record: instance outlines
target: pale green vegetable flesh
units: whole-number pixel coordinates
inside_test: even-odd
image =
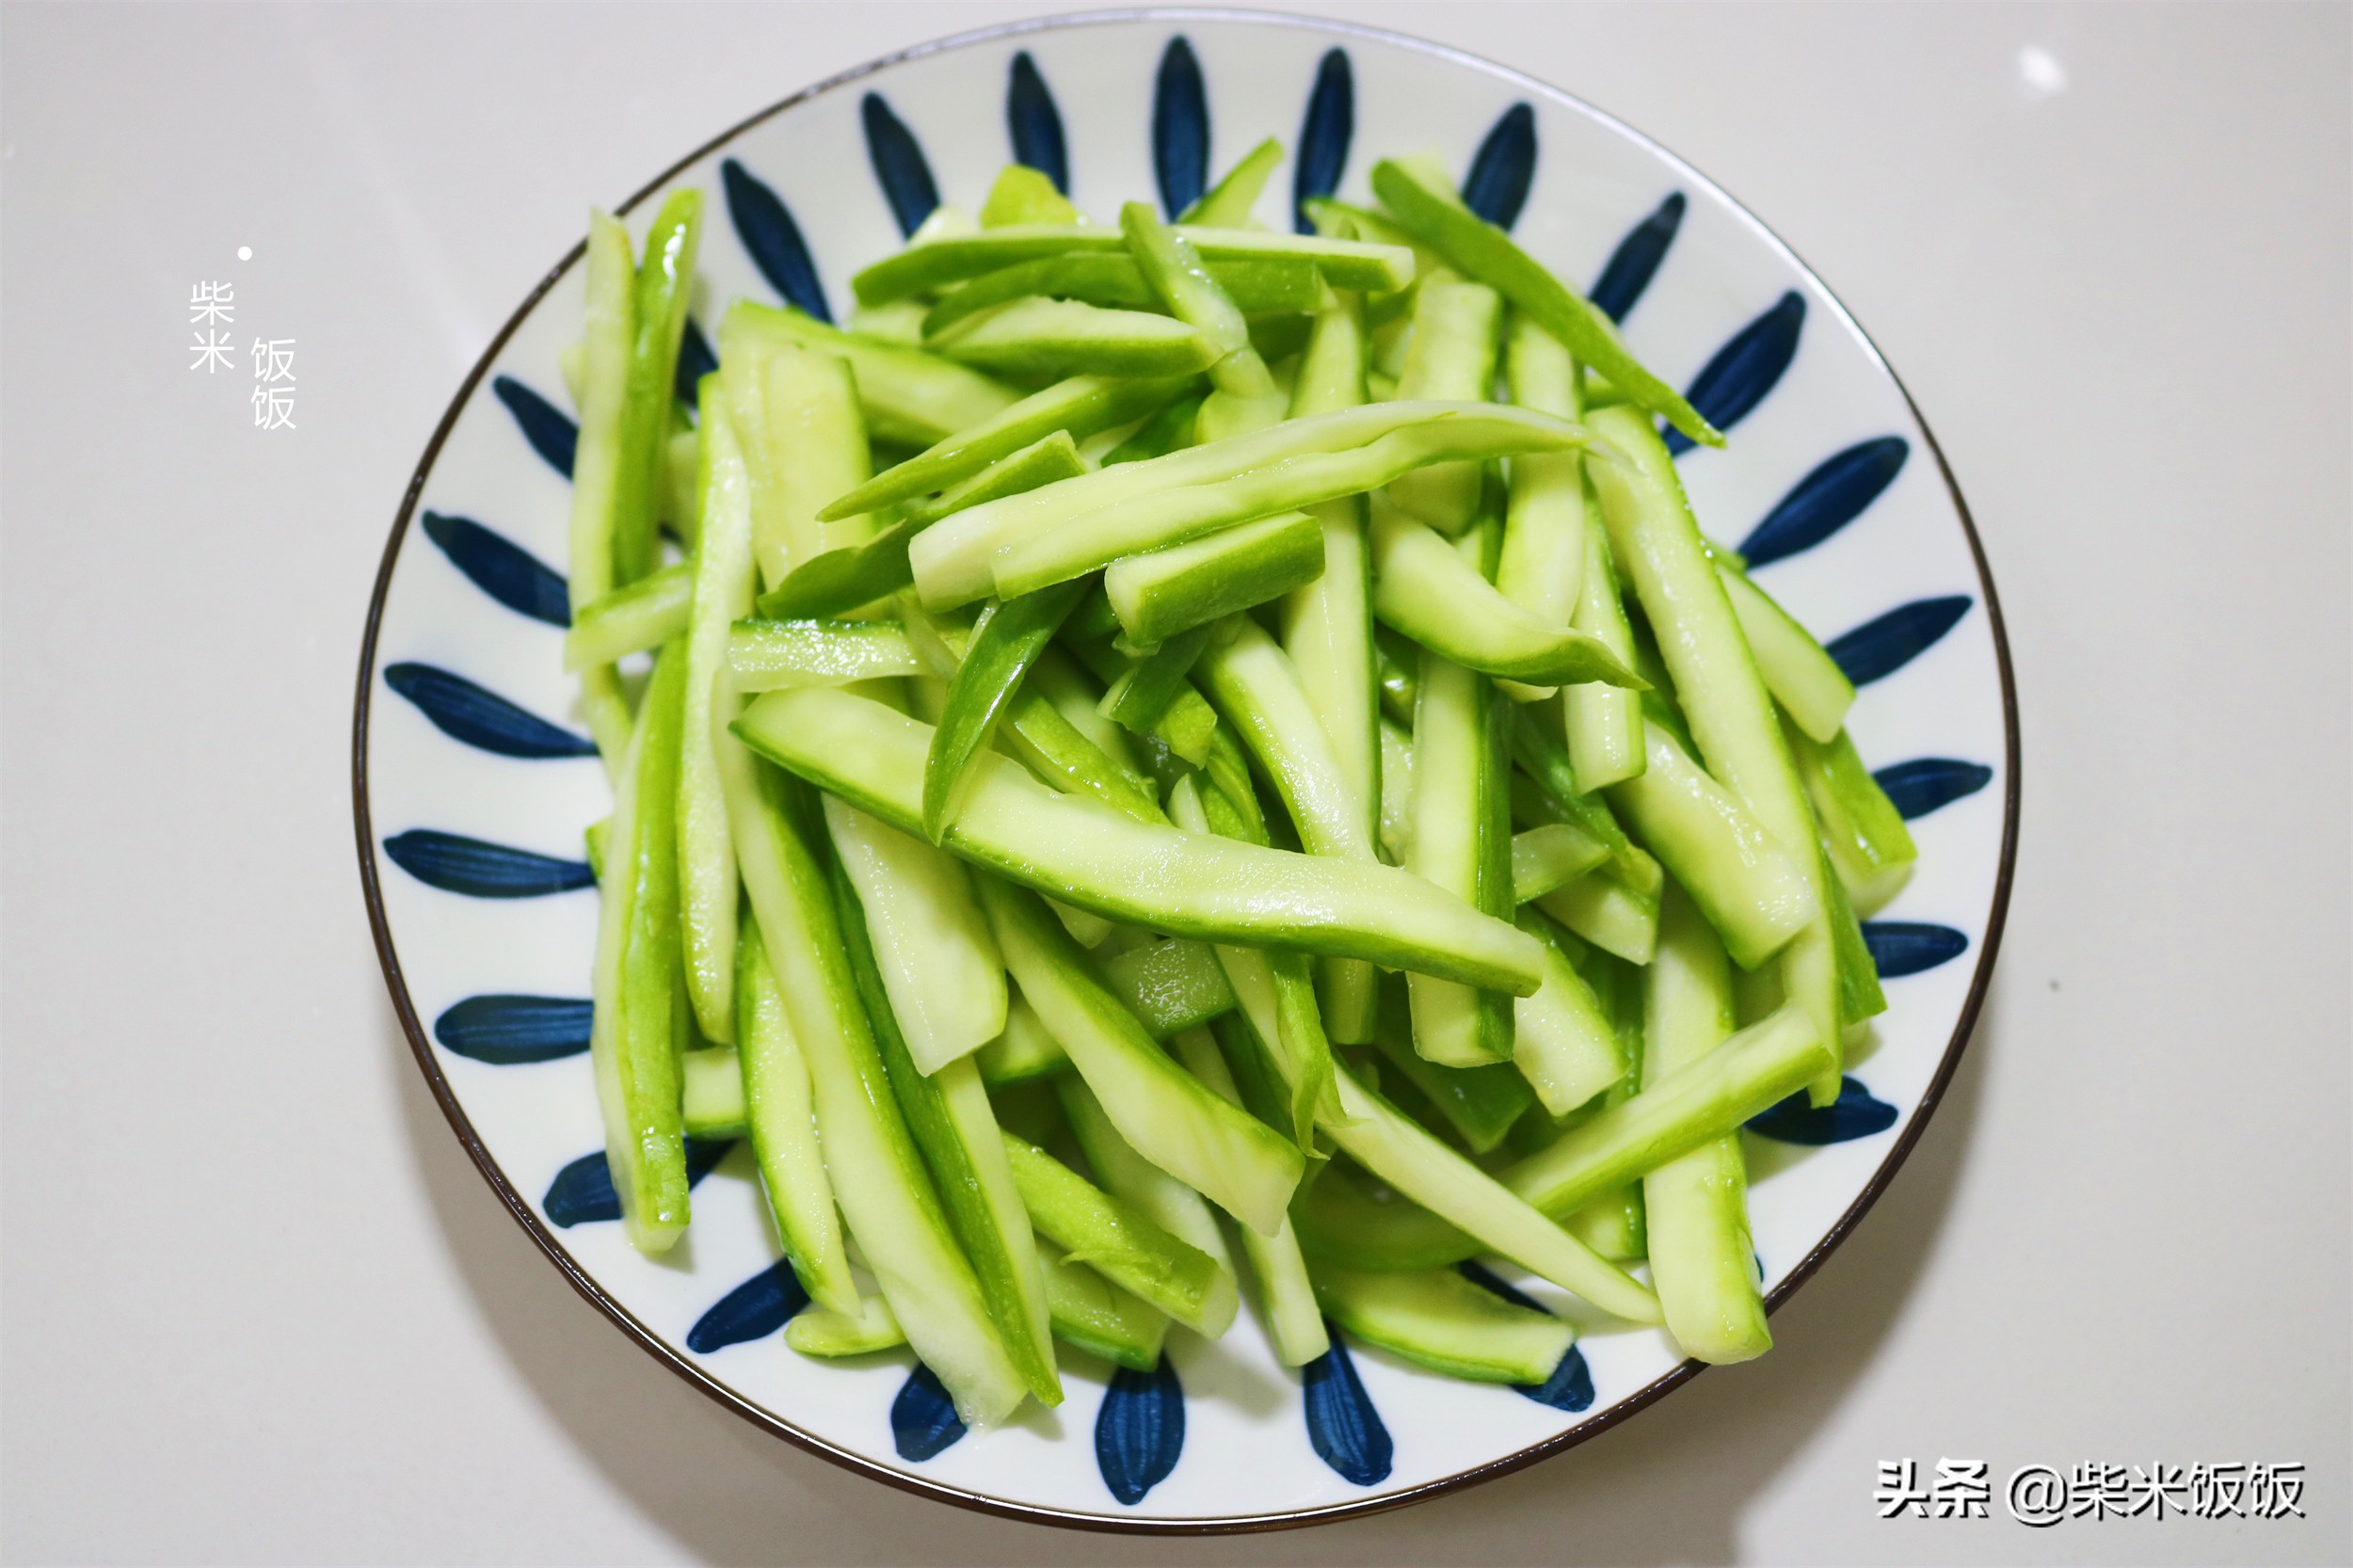
[[[1323,1263],[1314,1271],[1317,1295],[1336,1321],[1349,1333],[1419,1365],[1468,1381],[1531,1385],[1544,1384],[1575,1341],[1575,1331],[1561,1319],[1511,1303],[1449,1268],[1422,1272],[1360,1272]]]
[[[1204,943],[1181,938],[1150,942],[1111,959],[1102,966],[1102,979],[1156,1039],[1163,1040],[1231,1010],[1238,1002],[1212,949]]]
[[[1504,787],[1495,730],[1494,693],[1482,676],[1433,656],[1424,662],[1416,715],[1411,871],[1477,908],[1496,904],[1494,833],[1508,830],[1508,819],[1499,824],[1494,802]],[[1415,1050],[1432,1062],[1461,1068],[1506,1061],[1512,1056],[1513,1013],[1511,996],[1423,974],[1409,977]],[[1509,908],[1509,885],[1501,892]]]
[[[1316,519],[1303,512],[1286,512],[1187,542],[1114,561],[1104,573],[1104,587],[1130,642],[1152,647],[1228,615],[1272,600],[1321,577],[1325,569],[1324,531]]]
[[[568,592],[576,626],[585,610],[612,593],[616,584],[614,565],[615,510],[622,463],[623,425],[631,354],[635,336],[634,267],[627,231],[601,211],[591,214],[585,254],[585,337],[578,401],[580,419],[572,470],[573,488],[569,522]],[[617,776],[631,728],[631,712],[611,661],[619,655],[574,660],[568,634],[566,668],[583,670],[583,708],[609,771]],[[665,632],[637,647],[654,646],[671,634]]]
[[[1501,297],[1485,285],[1433,275],[1419,282],[1406,360],[1395,392],[1399,400],[1482,401],[1489,396],[1496,378],[1497,345],[1501,315]],[[1478,462],[1438,464],[1400,477],[1389,485],[1388,498],[1400,508],[1447,536],[1460,535],[1470,524],[1479,509],[1484,476]]]
[[[1053,1084],[1070,1128],[1096,1180],[1108,1192],[1127,1202],[1168,1232],[1217,1261],[1222,1276],[1202,1302],[1194,1326],[1211,1338],[1222,1336],[1240,1308],[1233,1261],[1212,1209],[1197,1192],[1140,1153],[1117,1129],[1081,1076],[1075,1073],[1058,1078]]]
[[[683,1131],[688,1138],[706,1140],[730,1140],[744,1137],[749,1131],[740,1057],[731,1046],[686,1051],[681,1058]]]
[[[920,1073],[933,1074],[1001,1034],[1009,1002],[1003,963],[963,864],[928,843],[829,797],[824,806],[837,852],[859,896],[884,988],[910,1055]]]
[[[1080,1263],[1177,1321],[1205,1332],[1216,1307],[1231,1299],[1231,1275],[1211,1256],[1171,1234],[1133,1206],[1099,1189],[1041,1149],[1008,1131],[1002,1137],[1016,1184],[1037,1235],[1062,1250],[1064,1263]]]
[[[565,641],[565,668],[590,675],[630,654],[660,647],[688,628],[695,592],[696,568],[692,560],[671,564],[578,609]]]
[[[1065,1260],[1050,1246],[1040,1254],[1053,1331],[1058,1339],[1132,1369],[1148,1372],[1158,1368],[1170,1320],[1167,1314],[1081,1264]]]
[[[802,684],[838,685],[925,673],[925,667],[899,623],[886,621],[776,620],[740,619],[728,630],[724,646],[727,665],[738,692],[753,693]]]
[[[762,1186],[786,1255],[804,1288],[820,1306],[850,1314],[858,1309],[858,1292],[852,1277],[827,1168],[819,1145],[808,1067],[788,1020],[782,989],[753,918],[741,921],[737,977],[738,1056],[745,1120]]]

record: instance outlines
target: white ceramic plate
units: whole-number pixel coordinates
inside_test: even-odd
[[[1377,157],[1428,151],[1464,173],[1466,198],[1619,316],[1636,353],[1732,433],[1728,450],[1686,452],[1681,471],[1704,526],[1758,559],[1761,582],[1835,649],[1863,685],[1849,730],[1915,821],[1919,872],[1870,929],[1891,1001],[1834,1111],[1776,1110],[1750,1136],[1755,1246],[1771,1302],[1785,1299],[1870,1206],[1916,1137],[1956,1062],[1984,989],[2006,905],[2017,797],[2014,704],[1991,580],[1942,458],[1896,378],[1833,296],[1764,226],[1690,168],[1597,110],[1502,67],[1395,34],[1247,13],[1176,11],[1069,19],[960,37],[876,62],[792,97],[692,155],[628,203],[640,225],[675,185],[710,191],[695,315],[707,328],[734,296],[848,307],[850,274],[894,248],[935,196],[971,209],[1014,156],[1063,173],[1080,208],[1107,218],[1122,200],[1158,193],[1172,208],[1266,136],[1292,149],[1258,216],[1288,229],[1299,179],[1360,201]],[[800,1358],[776,1334],[797,1295],[769,1231],[745,1149],[728,1152],[696,1189],[691,1239],[662,1263],[637,1256],[614,1223],[585,1040],[595,905],[580,847],[610,799],[559,664],[565,549],[570,428],[557,356],[580,331],[583,280],[576,248],[525,301],[458,392],[404,498],[371,607],[355,721],[355,794],[364,889],[392,994],[432,1089],[487,1178],[572,1283],[658,1359],[753,1422],[861,1472],[934,1496],[1029,1518],[1116,1528],[1232,1529],[1309,1522],[1393,1506],[1505,1471],[1574,1444],[1650,1402],[1693,1372],[1660,1332],[1590,1333],[1544,1391],[1455,1383],[1356,1345],[1301,1376],[1280,1368],[1247,1313],[1221,1342],[1177,1334],[1160,1377],[1123,1373],[1067,1351],[1065,1404],[960,1438],[904,1352],[844,1366]]]

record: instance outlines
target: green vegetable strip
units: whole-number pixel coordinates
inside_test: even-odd
[[[1424,461],[1573,448],[1589,439],[1582,427],[1502,405],[1385,404],[1333,410],[1099,472],[975,506],[935,527],[911,548],[917,585],[932,608],[947,608],[986,594],[1000,549],[1040,543],[1085,523],[1078,536],[1116,547],[1089,567],[1240,522],[1370,488]],[[1178,515],[1164,515],[1172,498],[1183,504]]]
[[[858,1291],[851,1273],[832,1187],[819,1143],[808,1067],[789,1022],[785,999],[754,917],[741,920],[737,975],[738,1051],[747,1128],[770,1210],[792,1270],[817,1304],[846,1313],[858,1309]]]
[[[937,289],[1016,264],[1046,257],[1125,249],[1124,235],[1111,230],[1082,226],[1056,227],[1024,225],[917,245],[861,270],[851,281],[859,303],[872,306]],[[1413,280],[1413,252],[1397,247],[1240,230],[1178,228],[1176,232],[1192,241],[1206,261],[1305,261],[1315,264],[1333,287],[1377,292],[1401,289]]]
[[[720,679],[728,660],[731,623],[748,610],[754,585],[748,476],[715,379],[707,377],[701,392],[703,548],[697,552],[691,620],[680,652],[686,664],[676,815],[685,984],[698,1026],[706,1038],[733,1042],[737,916],[740,884],[717,758],[717,746],[741,744],[726,730],[741,704],[734,687]]]
[[[1395,391],[1398,399],[1482,402],[1489,397],[1496,379],[1497,339],[1502,308],[1497,294],[1485,285],[1433,275],[1420,280],[1406,361]],[[1483,476],[1477,463],[1449,463],[1430,467],[1400,477],[1389,487],[1388,497],[1396,506],[1449,536],[1462,534],[1479,513]]]
[[[1636,1322],[1658,1322],[1658,1304],[1648,1289],[1578,1240],[1356,1080],[1344,1067],[1336,1074],[1340,1116],[1326,1123],[1326,1130],[1344,1151],[1388,1186],[1487,1249],[1578,1295],[1603,1310]]]
[[[1049,1249],[1039,1254],[1055,1336],[1078,1348],[1139,1371],[1152,1372],[1160,1364],[1169,1316],[1080,1264],[1064,1261]]]
[[[1366,803],[1353,793],[1305,687],[1281,648],[1247,616],[1234,616],[1196,666],[1210,697],[1274,783],[1308,853],[1377,866],[1379,859]],[[1371,964],[1335,965],[1328,975],[1333,1012],[1343,1040],[1368,1035],[1377,1001],[1377,979]]]
[[[660,647],[685,631],[691,619],[696,576],[695,562],[687,560],[673,564],[607,594],[577,610],[565,641],[564,666],[583,674],[584,686],[592,690],[597,672],[628,655]]]
[[[1746,1201],[1747,1177],[1737,1132],[1715,1138],[1659,1166],[1643,1178],[1648,1256],[1669,1330],[1687,1353],[1715,1365],[1753,1359],[1771,1344],[1755,1272]],[[1690,900],[1672,887],[1664,893],[1658,955],[1645,972],[1646,1043],[1643,1064],[1645,1089],[1705,1056],[1735,1032],[1729,964],[1724,949]]]
[[[1609,847],[1614,868],[1637,886],[1655,890],[1657,863],[1629,841],[1602,795],[1581,791],[1565,748],[1531,713],[1515,714],[1511,740],[1513,759],[1526,776],[1538,786],[1560,820],[1569,823]]]
[[[888,621],[840,621],[804,619],[740,619],[727,632],[723,648],[727,667],[739,691],[757,692],[801,684],[837,685],[928,673],[928,667],[917,655],[902,624]]]
[[[1511,1064],[1494,1064],[1473,1067],[1450,1067],[1428,1061],[1415,1052],[1410,1023],[1402,1008],[1393,1004],[1384,1009],[1384,1019],[1374,1042],[1382,1054],[1449,1122],[1475,1155],[1493,1150],[1534,1100],[1529,1085]]]
[[[1694,520],[1665,447],[1642,414],[1624,407],[1597,412],[1593,426],[1606,434],[1619,458],[1589,465],[1617,559],[1625,566],[1658,640],[1659,650],[1709,772],[1734,792],[1800,866],[1820,912],[1829,908],[1813,847],[1817,829],[1776,712]],[[1786,996],[1804,1007],[1833,1053],[1831,1067],[1810,1090],[1818,1104],[1834,1099],[1838,1088],[1839,969],[1830,920],[1823,915],[1789,944],[1781,961]]]
[[[1257,146],[1214,186],[1193,203],[1179,217],[1180,223],[1204,227],[1243,229],[1249,226],[1255,206],[1271,173],[1282,161],[1285,150],[1278,139],[1270,137]]]
[[[1004,968],[987,921],[977,904],[967,868],[936,848],[829,798],[824,808],[837,854],[863,908],[863,927],[876,954],[879,978],[916,1068],[928,1075],[968,1054],[1004,1032],[1008,1001]]]
[[[936,519],[979,502],[1018,492],[1090,471],[1068,432],[1058,430],[955,484],[935,499],[910,505],[902,519],[863,544],[829,551],[799,565],[760,604],[761,616],[778,618],[836,615],[870,603],[911,584],[907,542]]]
[[[1035,296],[1080,300],[1092,305],[1133,309],[1157,307],[1161,301],[1132,256],[1114,252],[1056,256],[1018,264],[980,277],[947,293],[922,315],[921,330],[932,335],[984,308],[1016,299]],[[1304,312],[1315,310],[1321,280],[1313,263],[1301,257],[1220,262],[1208,269],[1237,306],[1245,312]]]
[[[1170,636],[1115,678],[1102,698],[1099,710],[1125,728],[1139,734],[1149,733],[1189,688],[1188,678],[1213,632],[1213,624],[1206,622]]]
[[[1255,1229],[1273,1234],[1302,1172],[1300,1152],[1254,1119],[1227,1105],[1177,1068],[1094,970],[1090,961],[1033,897],[994,878],[982,878],[982,895],[1007,962],[1024,995],[1064,1048],[1121,1133],[1143,1156]]]
[[[1000,747],[1017,760],[1035,777],[1063,794],[1089,796],[1141,822],[1160,824],[1167,821],[1147,785],[1120,765],[1044,695],[1025,688],[1016,696],[998,732]]]
[[[1587,520],[1581,456],[1533,454],[1512,462],[1503,549],[1497,576],[1497,590],[1541,623],[1572,629],[1582,588],[1587,553]],[[1508,333],[1506,372],[1513,402],[1573,420],[1582,419],[1581,376],[1564,346],[1520,312],[1514,312]],[[1529,702],[1550,694],[1547,688],[1515,683],[1506,688],[1516,699]]]
[[[1149,943],[1115,956],[1102,966],[1103,979],[1156,1039],[1161,1040],[1233,1009],[1238,1001],[1213,950],[1205,944],[1182,938]]]
[[[1645,727],[1646,772],[1611,788],[1610,799],[1660,861],[1688,888],[1741,968],[1753,969],[1783,949],[1821,914],[1817,892],[1799,859],[1763,828],[1741,802],[1689,758],[1663,723]]]
[[[1392,863],[1404,864],[1410,858],[1412,797],[1412,754],[1410,734],[1385,714],[1379,721],[1382,760],[1381,822],[1379,830],[1381,841]]]
[[[974,1055],[984,1086],[992,1090],[1054,1074],[1068,1067],[1068,1057],[1017,990],[1010,996],[1004,1031]]]
[[[1153,312],[1113,310],[1075,301],[1032,298],[1015,301],[967,316],[930,341],[933,347],[953,360],[1021,377],[1035,378],[1085,374],[1110,376],[1177,376],[1206,370],[1220,358],[1220,346],[1186,324]]]
[[[1522,904],[1570,882],[1609,859],[1609,847],[1575,826],[1564,823],[1545,823],[1514,835],[1511,842],[1513,903]]]
[[[1293,1218],[1304,1254],[1320,1269],[1327,1262],[1356,1270],[1393,1272],[1449,1267],[1480,1252],[1480,1243],[1407,1199],[1380,1200],[1369,1194],[1345,1163],[1335,1160],[1305,1188],[1293,1207]]]
[[[1483,1383],[1540,1385],[1545,1383],[1576,1340],[1575,1329],[1558,1318],[1511,1303],[1449,1269],[1413,1272],[1362,1272],[1322,1262],[1314,1270],[1317,1297],[1341,1328],[1401,1357],[1456,1378]]]
[[[1423,664],[1414,735],[1414,809],[1410,868],[1417,875],[1477,906],[1483,900],[1489,869],[1490,793],[1495,788],[1489,684],[1481,676],[1433,655]],[[1513,1015],[1510,997],[1424,975],[1409,978],[1414,1046],[1424,1058],[1449,1067],[1470,1067],[1511,1059]]]
[[[1785,727],[1798,769],[1821,825],[1824,844],[1855,912],[1866,918],[1883,908],[1910,879],[1918,854],[1901,816],[1864,763],[1844,730],[1827,744],[1815,743],[1793,726]]]
[[[968,1062],[950,1062],[929,1077],[919,1069],[901,1033],[872,948],[857,891],[837,859],[832,884],[847,965],[908,1133],[929,1169],[951,1226],[972,1267],[1000,1342],[1033,1395],[1049,1407],[1062,1401],[1062,1388],[1055,1369],[1047,1304],[1032,1231],[1015,1187],[1000,1136],[976,1072]],[[840,808],[829,801],[829,818]]]
[[[792,1027],[808,1066],[824,1160],[851,1235],[919,1356],[937,1374],[968,1423],[992,1424],[1011,1414],[1027,1393],[1026,1384],[997,1334],[972,1267],[962,1254],[900,1112],[849,966],[827,871],[817,856],[824,831],[808,788],[736,753],[722,758],[740,870]]]
[[[1020,400],[1020,393],[983,374],[914,346],[840,330],[794,310],[772,308],[738,300],[723,322],[722,360],[728,359],[727,335],[732,330],[769,344],[784,340],[845,361],[855,377],[869,430],[875,440],[904,445],[926,446],[945,440],[1002,413]],[[862,504],[842,514],[870,509]]]
[[[1054,1087],[1071,1128],[1098,1184],[1218,1263],[1221,1278],[1204,1299],[1195,1326],[1206,1336],[1218,1338],[1230,1326],[1240,1304],[1233,1262],[1214,1215],[1200,1194],[1147,1160],[1121,1135],[1080,1074],[1069,1074],[1055,1080]]]
[[[748,1133],[742,1069],[737,1050],[732,1046],[686,1050],[681,1059],[683,1131],[688,1138],[733,1140]]]
[[[1583,939],[1630,964],[1647,965],[1655,952],[1659,897],[1656,888],[1646,889],[1631,884],[1618,866],[1612,863],[1536,900],[1537,907]]]
[[[1828,743],[1839,734],[1855,696],[1853,684],[1810,632],[1742,572],[1719,556],[1717,571],[1768,689],[1801,729],[1818,743]]]
[[[1083,583],[1070,583],[1032,595],[1009,600],[984,610],[949,689],[947,709],[933,741],[925,771],[921,827],[933,843],[940,842],[954,807],[956,790],[984,745],[1029,668],[1086,590]]]
[[[1065,1250],[1065,1262],[1082,1264],[1180,1322],[1207,1333],[1205,1308],[1216,1305],[1223,1289],[1230,1290],[1230,1274],[1212,1257],[1165,1230],[1134,1206],[1097,1188],[1043,1150],[1009,1131],[1001,1134],[1018,1192],[1037,1235]]]
[[[1317,1000],[1311,969],[1303,955],[1238,947],[1219,947],[1214,952],[1240,1005],[1267,1049],[1277,1057],[1289,1091],[1289,1117],[1294,1142],[1303,1153],[1313,1153],[1312,1135],[1317,1115],[1332,1106],[1333,1055]],[[1245,777],[1240,784],[1249,808],[1239,808],[1224,788],[1200,791],[1190,777],[1179,781],[1171,792],[1171,810],[1185,830],[1264,846],[1268,838]]]
[[[1707,1053],[1645,1083],[1642,1092],[1572,1129],[1545,1148],[1510,1167],[1502,1176],[1513,1192],[1548,1215],[1563,1216],[1574,1212],[1609,1189],[1645,1175],[1708,1141],[1726,1135],[1818,1074],[1833,1055],[1801,1008],[1790,1004]]]
[[[1176,318],[1195,329],[1214,345],[1218,356],[1209,376],[1216,390],[1236,396],[1264,396],[1274,390],[1265,365],[1250,347],[1247,325],[1241,312],[1207,270],[1194,246],[1159,219],[1147,203],[1128,202],[1121,210],[1121,231],[1144,278]]]
[[[1257,1287],[1257,1304],[1278,1360],[1290,1367],[1305,1366],[1329,1350],[1329,1339],[1289,1213],[1271,1238],[1243,1227],[1241,1231],[1242,1249]],[[1243,1096],[1215,1041],[1203,1030],[1194,1027],[1176,1037],[1177,1052],[1189,1070],[1229,1103],[1243,1106]]]
[[[887,1301],[880,1297],[862,1298],[851,1313],[812,1305],[794,1315],[786,1324],[784,1336],[787,1346],[801,1354],[824,1358],[836,1358],[873,1353],[905,1344],[905,1336]]]
[[[1353,957],[1524,994],[1541,982],[1541,943],[1401,871],[1259,848],[1138,822],[1054,795],[1008,760],[982,753],[965,803],[947,831],[949,849],[1021,884],[1108,918],[1174,935]],[[749,705],[734,728],[749,744],[779,764],[906,832],[920,831],[923,760],[932,740],[930,728],[854,694],[824,687],[766,693]]]
[[[1019,164],[1012,164],[1001,169],[977,218],[983,230],[1030,223],[1075,224],[1082,220],[1076,208],[1043,171]]]
[[[1519,248],[1504,231],[1473,214],[1426,174],[1396,160],[1384,160],[1372,171],[1373,189],[1404,229],[1458,270],[1491,286],[1562,343],[1581,363],[1593,367],[1644,411],[1662,417],[1696,442],[1721,447],[1724,438],[1682,397],[1651,373],[1625,349],[1606,318]]]
[[[1115,561],[1105,570],[1104,586],[1131,643],[1151,647],[1225,616],[1281,597],[1321,577],[1325,569],[1323,529],[1316,519],[1304,512],[1285,512],[1176,545]]]
[[[867,543],[874,532],[873,519],[864,513],[824,520],[817,515],[833,499],[863,483],[872,475],[869,441],[856,386],[846,362],[809,349],[781,344],[766,361],[761,401],[772,464],[773,509],[764,516],[755,511],[755,539],[765,583],[779,585],[793,566],[836,550]]]
[[[606,861],[594,973],[591,1051],[606,1134],[606,1154],[628,1234],[640,1251],[653,1256],[674,1245],[689,1221],[689,1193],[684,1161],[680,1056],[682,1049],[676,803],[685,654],[675,643],[661,655],[622,764]]]
[[[584,370],[577,400],[580,415],[569,525],[568,594],[575,623],[615,589],[615,515],[623,445],[623,422],[632,349],[634,342],[634,264],[626,230],[608,215],[592,210],[585,250],[585,328]],[[583,710],[610,773],[617,776],[631,732],[630,711],[616,674],[606,662],[572,664],[572,637],[567,636],[567,667],[583,669]]]
[[[615,582],[625,586],[656,568],[659,551],[658,520],[665,489],[677,364],[698,243],[702,192],[689,187],[672,192],[654,217],[634,282],[633,335],[622,412],[618,459],[614,483],[613,547]]]
[[[1638,693],[1590,683],[1564,689],[1564,721],[1568,754],[1582,790],[1594,791],[1640,775],[1647,763],[1642,738],[1643,718]],[[1578,596],[1571,619],[1572,628],[1603,642],[1623,664],[1633,666],[1634,644],[1591,480],[1583,480],[1585,561]]]
[[[1433,529],[1398,510],[1376,503],[1372,508],[1373,612],[1382,621],[1451,662],[1494,676],[1549,686],[1594,681],[1638,689],[1643,682],[1604,642],[1563,626],[1547,625],[1510,600]]]
[[[1545,984],[1534,996],[1515,1000],[1513,1061],[1549,1115],[1564,1115],[1626,1077],[1629,1064],[1621,1038],[1590,985],[1572,965],[1542,916],[1525,908],[1518,913],[1521,927],[1546,942]]]
[[[1163,408],[1198,383],[1193,377],[1113,378],[1076,376],[1025,398],[985,420],[946,437],[922,453],[884,472],[822,508],[821,520],[854,515],[948,488],[1059,430],[1078,440]]]

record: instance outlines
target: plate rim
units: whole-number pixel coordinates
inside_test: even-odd
[[[680,1353],[606,1290],[572,1255],[504,1173],[470,1119],[436,1056],[408,991],[382,897],[368,785],[369,730],[379,633],[390,587],[423,490],[453,428],[514,333],[585,251],[585,239],[576,242],[529,291],[473,363],[433,431],[404,491],[376,574],[360,652],[352,733],[352,791],[359,866],[373,943],[399,1023],[436,1102],[478,1171],[518,1224],[576,1290],[658,1363],[746,1422],[847,1470],[910,1494],[1019,1522],[1121,1535],[1212,1536],[1259,1533],[1372,1516],[1479,1485],[1561,1454],[1621,1424],[1707,1369],[1690,1358],[1574,1428],[1494,1460],[1396,1492],[1315,1507],[1222,1516],[1120,1516],[1000,1497],[901,1470],[808,1431],[749,1400]],[[1996,963],[2013,887],[2021,799],[2019,708],[2006,625],[1982,540],[1944,450],[1902,378],[1835,292],[1770,226],[1715,181],[1652,137],[1576,94],[1497,61],[1435,40],[1353,22],[1235,7],[1128,7],[1022,19],[949,34],[874,57],[808,86],[732,124],[664,168],[613,210],[624,216],[684,169],[787,109],[905,62],[969,46],[1065,28],[1143,23],[1199,21],[1288,26],[1403,48],[1460,64],[1522,86],[1626,135],[1722,199],[1816,286],[1901,396],[1937,466],[1968,545],[1993,642],[2003,709],[2004,759],[2003,827],[1995,881],[1969,988],[1941,1058],[1908,1124],[1854,1199],[1764,1301],[1768,1317],[1787,1302],[1855,1229],[1902,1168],[1938,1109],[1976,1030]]]

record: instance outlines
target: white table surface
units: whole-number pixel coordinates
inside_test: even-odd
[[[1767,218],[1839,291],[1908,380],[1973,504],[2008,612],[2023,702],[2025,815],[2014,905],[1985,1024],[1911,1164],[1860,1231],[1778,1318],[1769,1358],[1709,1375],[1618,1432],[1500,1483],[1375,1521],[1241,1541],[1120,1542],[988,1520],[883,1490],[764,1436],[688,1391],[572,1294],[475,1176],[424,1091],[377,976],[355,875],[346,772],[350,683],[372,573],[408,472],[464,370],[584,219],[723,126],[814,79],[900,45],[1052,6],[859,3],[761,6],[33,7],[3,9],[5,679],[5,1554],[11,1562],[1832,1562],[2353,1560],[2347,1537],[2348,1113],[2348,11],[2345,7],[1305,5],[1497,56],[1586,96],[1684,153]],[[2041,1463],[2303,1461],[2309,1520],[2262,1523],[1881,1523],[1870,1501],[1878,1459]],[[243,328],[298,340],[298,430],[255,432],[242,381],[186,370],[186,291],[210,276],[235,281]]]

